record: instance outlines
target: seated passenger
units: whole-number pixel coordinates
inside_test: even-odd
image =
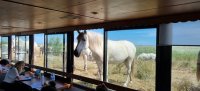
[[[2,59],[0,62],[0,74],[5,73],[7,73],[9,69],[9,61],[6,59]]]
[[[9,61],[6,59],[2,59],[0,62],[0,83],[4,80],[5,76],[9,69]]]
[[[19,74],[23,71],[25,64],[23,61],[18,61],[15,65],[9,68],[8,72],[7,72],[5,77],[2,83],[1,84],[1,88],[5,89],[7,91],[15,91],[11,89],[14,89],[11,87],[14,87],[13,84],[15,81],[16,80],[20,80]]]

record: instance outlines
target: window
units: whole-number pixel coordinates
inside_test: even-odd
[[[44,67],[44,34],[34,34],[34,65],[35,65],[39,66]]]
[[[16,36],[15,39],[15,60],[18,61],[25,61],[25,63],[28,63],[29,61],[29,36]]]
[[[136,29],[122,30],[108,31],[107,49],[108,71],[108,82],[119,85],[124,86],[138,90],[151,91],[155,91],[155,71],[156,44],[156,29],[154,28],[151,28],[147,29]],[[132,77],[132,83],[126,83],[128,74]],[[129,70],[129,74],[127,69],[131,69]],[[132,66],[133,68],[130,67]]]
[[[200,41],[196,41],[200,39],[200,19],[199,21],[191,22],[177,23],[173,23],[172,26],[172,41],[173,45],[200,45]]]
[[[65,39],[65,38],[64,34],[48,34],[47,37],[47,43],[46,48],[47,52],[46,56],[47,54],[47,68],[56,69],[54,70],[64,71],[65,68],[64,67],[65,62],[64,59],[64,45],[65,47],[64,43],[65,44],[63,40]]]
[[[199,88],[200,70],[200,41],[199,43],[200,35],[199,37],[200,31],[200,21],[197,21],[193,22],[189,22],[173,23],[172,32],[172,39],[173,43],[172,50],[172,69],[171,87],[172,91],[198,91],[200,90]]]
[[[173,46],[172,49],[172,84],[172,91],[193,91],[192,89],[197,89],[198,87],[198,79],[200,79],[200,65],[199,67],[198,62],[200,62],[200,47],[198,46]],[[194,91],[198,91],[199,90],[194,90]]]
[[[83,39],[83,37],[78,40],[80,41],[86,41],[88,42],[88,46],[84,48],[84,46],[83,48],[85,42],[81,46],[82,50],[83,49],[80,53],[80,56],[78,57],[74,56],[74,74],[80,75],[82,76],[91,78],[100,80],[100,75],[97,73],[99,72],[98,69],[97,62],[99,63],[99,62],[102,63],[99,59],[101,59],[100,57],[103,57],[103,33],[104,29],[92,29],[90,30],[86,30],[85,34],[89,35],[88,36],[87,38],[88,40]],[[77,42],[78,43],[77,37],[79,34],[76,30],[74,33],[74,50],[77,46]],[[92,44],[96,45],[96,44],[100,46],[101,47],[97,49],[101,52],[99,54],[92,51],[96,50],[95,48],[90,45],[94,45]],[[84,33],[84,30],[80,30],[80,32]],[[97,60],[97,59],[96,59],[98,56],[98,62]],[[97,57],[95,58],[94,57],[94,56]],[[78,81],[77,83],[79,83]]]
[[[1,55],[2,59],[6,58],[7,60],[8,56],[8,37],[1,37],[1,47],[2,51],[1,49]]]

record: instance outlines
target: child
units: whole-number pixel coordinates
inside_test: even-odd
[[[0,74],[2,74],[7,73],[9,69],[8,64],[9,66],[9,61],[6,59],[2,59],[0,62]]]
[[[9,61],[5,59],[2,59],[0,62],[0,83],[4,80],[5,76],[9,69],[8,64],[9,66]]]

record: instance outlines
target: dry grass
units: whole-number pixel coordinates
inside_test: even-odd
[[[150,91],[155,91],[155,62],[153,61],[145,61],[141,62],[135,62],[134,77],[133,82],[128,85],[129,89],[130,88],[141,90]],[[109,64],[108,73],[108,78],[109,82],[115,84],[123,86],[123,85],[126,80],[127,75],[126,74],[126,66],[125,68],[124,64]],[[91,78],[98,79],[97,68],[96,63],[94,62],[88,61],[88,70],[87,72],[83,70],[84,64],[83,66],[84,62],[82,59],[83,58],[75,58],[75,67],[74,74],[75,74]],[[145,79],[140,79],[135,75],[139,74],[143,77],[145,77]],[[81,84],[84,82],[78,81],[74,81]],[[140,69],[140,73],[138,73],[137,69]],[[93,85],[89,85],[87,86],[92,86],[93,88]],[[147,65],[151,65],[152,66],[147,66]],[[136,66],[139,65],[141,66]],[[147,67],[149,68],[146,68]],[[143,71],[144,70],[146,71]],[[148,72],[149,71],[151,72]]]
[[[88,67],[87,69],[89,70],[85,71],[84,70],[84,62],[82,57],[79,58],[75,57],[74,58],[75,62],[74,60],[74,68],[75,66],[74,70],[74,74],[80,75],[83,76],[92,78],[97,79],[98,79],[98,72],[97,74],[98,70],[96,63],[96,62],[91,61],[93,62],[89,61],[88,60],[88,65],[87,63]]]
[[[34,60],[34,65],[35,65],[39,66],[44,67],[44,55],[35,55]]]

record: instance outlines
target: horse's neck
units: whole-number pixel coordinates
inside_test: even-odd
[[[88,33],[89,47],[92,52],[95,53],[99,53],[103,52],[103,37],[97,34],[92,33],[88,32]]]

